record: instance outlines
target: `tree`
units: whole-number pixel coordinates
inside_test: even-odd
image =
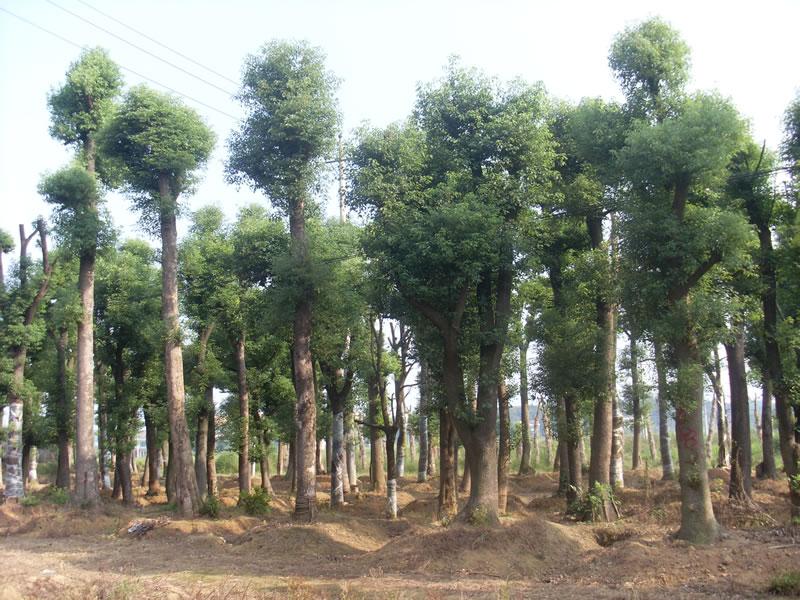
[[[165,370],[170,436],[176,480],[176,499],[181,512],[187,516],[195,514],[199,507],[198,489],[194,472],[184,405],[182,338],[178,318],[177,261],[177,234],[176,223],[179,196],[191,189],[195,172],[206,162],[214,144],[214,135],[195,112],[171,97],[140,85],[128,92],[118,112],[111,121],[104,135],[103,146],[105,154],[118,162],[128,192],[141,212],[143,221],[152,228],[157,224],[161,234],[162,248],[162,316],[165,335]]]
[[[14,289],[8,291],[9,296],[3,304],[2,346],[8,359],[4,363],[2,385],[7,396],[8,414],[8,427],[3,458],[3,478],[6,498],[18,501],[24,496],[23,476],[21,455],[23,420],[23,399],[34,393],[25,377],[28,349],[38,343],[41,333],[34,325],[48,290],[53,270],[48,251],[46,226],[44,220],[39,218],[31,235],[26,235],[24,224],[19,226],[20,251],[18,266],[18,282]],[[31,273],[32,264],[28,252],[28,245],[38,235],[42,259],[40,273]]]
[[[420,88],[413,121],[381,131],[363,130],[352,159],[354,163],[352,204],[371,213],[375,221],[367,229],[366,252],[374,260],[384,278],[397,290],[415,314],[437,330],[443,388],[449,412],[464,445],[472,481],[470,496],[462,518],[497,523],[498,515],[496,426],[501,359],[508,331],[512,289],[517,267],[514,256],[519,226],[550,177],[553,155],[549,134],[543,123],[545,97],[541,88],[517,82],[501,88],[481,74],[452,63],[442,80]],[[466,399],[462,354],[476,356],[479,367],[476,408]]]
[[[699,94],[686,100],[677,115],[654,125],[645,125],[634,130],[628,137],[620,158],[625,173],[636,189],[626,202],[623,224],[623,245],[631,265],[639,265],[632,274],[640,291],[642,310],[646,310],[656,336],[664,336],[670,343],[677,380],[675,397],[682,507],[682,521],[678,536],[694,542],[709,543],[717,539],[718,527],[712,511],[702,439],[702,328],[706,306],[695,297],[703,276],[719,263],[735,264],[741,255],[748,229],[738,214],[725,208],[708,190],[719,187],[726,164],[743,141],[744,125],[732,105],[717,96]]]
[[[311,353],[313,286],[304,273],[308,264],[308,239],[306,233],[306,218],[313,205],[311,195],[320,179],[325,160],[335,147],[338,116],[334,95],[336,81],[325,68],[322,52],[303,43],[272,42],[246,59],[239,99],[248,114],[240,128],[229,140],[230,155],[227,167],[229,179],[235,183],[247,183],[267,196],[275,207],[289,217],[296,281],[293,344],[294,377],[297,396],[296,421],[295,468],[298,477],[294,516],[299,519],[313,519],[316,513],[316,484],[315,461],[316,423],[314,380]]]
[[[99,489],[97,479],[97,459],[94,449],[94,361],[93,357],[94,337],[93,321],[94,311],[94,267],[98,243],[102,230],[98,204],[99,196],[95,182],[97,155],[97,135],[113,112],[115,98],[119,95],[122,85],[122,78],[118,67],[102,49],[97,48],[84,51],[79,59],[67,71],[65,84],[48,98],[51,115],[51,136],[76,149],[80,166],[60,173],[45,181],[43,193],[49,201],[60,205],[61,213],[68,213],[70,232],[78,241],[75,249],[80,261],[78,283],[82,312],[77,338],[76,433],[76,475],[75,500],[83,505],[93,505],[99,501]]]

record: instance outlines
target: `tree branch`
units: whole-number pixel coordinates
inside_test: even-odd
[[[711,268],[722,260],[722,253],[715,249],[708,258],[697,267],[693,273],[689,276],[685,282],[670,289],[668,296],[669,303],[674,303],[684,298],[689,292]]]

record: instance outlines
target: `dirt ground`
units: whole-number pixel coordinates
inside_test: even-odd
[[[50,502],[47,485],[34,489],[33,497],[42,498],[39,506],[0,506],[0,600],[25,598],[68,599],[176,599],[293,598],[297,599],[414,598],[740,598],[766,597],[770,580],[779,573],[800,569],[800,530],[790,527],[786,482],[756,481],[755,509],[733,505],[726,500],[727,472],[711,471],[715,511],[725,531],[722,542],[710,547],[695,547],[670,538],[679,521],[678,483],[658,481],[656,469],[650,475],[627,473],[627,487],[620,495],[623,518],[611,525],[579,523],[563,518],[564,499],[553,496],[557,485],[551,473],[512,478],[508,514],[497,529],[434,522],[438,480],[418,484],[410,477],[399,484],[400,517],[392,522],[384,517],[384,498],[371,493],[347,497],[348,503],[340,512],[328,509],[327,476],[319,477],[319,519],[311,526],[291,523],[291,499],[285,482],[275,477],[271,514],[265,518],[249,517],[236,504],[236,479],[221,478],[223,508],[219,519],[182,520],[169,510],[164,496],[146,500],[139,489],[137,506],[129,509],[106,497],[101,508],[91,513]],[[126,531],[135,521],[154,520],[156,527],[139,538]]]

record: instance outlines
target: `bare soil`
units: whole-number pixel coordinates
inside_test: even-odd
[[[47,486],[34,486],[32,497],[41,499],[39,506],[0,505],[0,600],[25,598],[98,599],[371,598],[749,598],[767,597],[770,580],[778,574],[800,569],[800,530],[790,526],[786,482],[756,481],[755,506],[734,505],[726,499],[726,471],[710,471],[715,511],[725,531],[722,541],[710,547],[692,546],[671,538],[680,518],[677,482],[660,482],[655,471],[627,474],[627,488],[619,494],[623,517],[613,524],[579,523],[564,517],[564,498],[555,497],[556,481],[551,473],[511,478],[509,508],[498,529],[435,522],[437,479],[422,484],[405,478],[398,487],[399,519],[386,519],[384,497],[369,493],[347,497],[348,504],[336,512],[327,507],[329,478],[319,477],[319,519],[308,526],[291,521],[292,498],[282,477],[272,479],[276,493],[267,518],[248,517],[236,504],[236,478],[221,478],[223,508],[219,519],[182,520],[169,510],[164,496],[147,498],[137,489],[137,507],[126,507],[107,497],[95,512],[51,503]],[[151,523],[153,528],[139,538],[128,533],[128,527],[137,522]]]

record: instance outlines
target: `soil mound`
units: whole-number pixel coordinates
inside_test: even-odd
[[[554,569],[563,572],[564,565],[575,561],[575,556],[599,547],[591,531],[563,526],[537,517],[526,517],[491,529],[455,524],[445,528],[412,531],[393,540],[379,552],[366,555],[361,559],[367,571],[449,575],[475,575],[506,578],[539,577]]]

